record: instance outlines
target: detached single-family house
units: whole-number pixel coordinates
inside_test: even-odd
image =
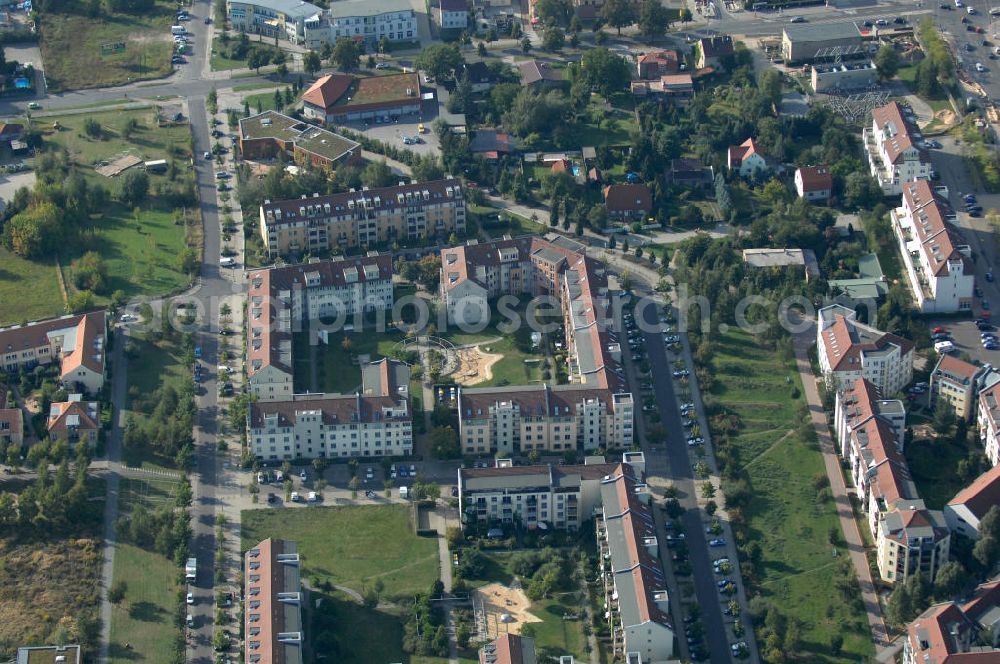
[[[482,154],[487,160],[495,161],[506,155],[513,154],[518,151],[516,140],[513,136],[495,128],[476,128],[469,140],[469,151],[474,154]]]
[[[649,80],[631,81],[631,93],[637,97],[654,97],[663,102],[684,104],[694,97],[693,79],[689,73],[662,75],[658,80]]]
[[[711,186],[714,180],[714,173],[711,166],[706,167],[701,160],[694,158],[679,158],[671,160],[670,165],[666,171],[665,178],[668,183],[683,187],[704,187]]]
[[[530,60],[518,64],[518,69],[520,73],[522,86],[541,89],[554,88],[562,87],[564,79],[561,71],[552,67],[549,63],[535,60]]]
[[[728,35],[717,35],[719,36],[708,37],[700,39],[697,43],[697,53],[696,66],[699,70],[708,67],[712,67],[717,70],[724,69],[722,62],[722,58],[726,56],[730,56],[734,54],[734,46],[732,38]]]
[[[680,70],[681,65],[677,51],[673,50],[665,50],[648,53],[637,59],[637,71],[639,79],[644,79],[651,80],[660,78],[662,76],[676,73]]]
[[[652,195],[646,184],[619,184],[606,186],[603,191],[606,208],[610,219],[620,221],[627,221],[640,220],[646,217],[652,209]]]
[[[749,138],[738,146],[730,146],[727,153],[727,167],[732,171],[736,171],[742,177],[747,177],[759,172],[765,173],[771,170],[767,158],[753,138]]]
[[[828,167],[824,165],[818,166],[807,166],[797,169],[794,176],[796,192],[799,198],[803,198],[809,201],[826,201],[832,196],[832,176]]]
[[[71,443],[84,441],[91,445],[96,444],[100,427],[100,409],[97,401],[84,401],[81,394],[73,394],[68,396],[68,400],[64,402],[55,402],[50,405],[50,409],[47,426],[50,440],[65,440]]]
[[[497,82],[497,78],[493,70],[483,62],[475,62],[473,63],[463,63],[456,72],[456,78],[460,80],[464,78],[468,79],[472,92],[477,93],[485,92],[494,86]]]

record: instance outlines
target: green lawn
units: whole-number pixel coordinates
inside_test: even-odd
[[[713,378],[712,395],[722,406],[738,414],[744,423],[741,433],[730,437],[751,485],[753,497],[744,512],[751,541],[757,542],[763,550],[759,591],[786,615],[802,621],[802,650],[810,662],[855,662],[873,653],[865,617],[852,602],[830,600],[838,559],[833,557],[827,533],[838,526],[834,503],[819,501],[812,477],[825,474],[822,457],[815,445],[803,439],[803,398],[792,398],[792,390],[802,392],[792,359],[761,347],[748,335],[736,329],[713,337]],[[835,632],[844,636],[843,653],[836,657],[829,652],[829,637]]]
[[[248,95],[243,98],[249,105],[251,112],[261,112],[269,110],[276,110],[273,91],[269,92],[264,92]]]
[[[361,368],[357,361],[357,355],[368,354],[373,361],[388,355],[402,338],[401,334],[394,332],[379,334],[372,332],[331,334],[329,344],[319,344],[316,348],[318,386],[311,385],[311,357],[308,331],[295,334],[293,341],[294,363],[294,382],[297,391],[310,391],[351,393],[361,385]],[[345,349],[343,342],[346,335],[350,342],[349,348]]]
[[[176,3],[158,0],[152,10],[131,14],[105,12],[106,4],[97,4],[103,8],[99,17],[90,17],[84,9],[88,4],[85,0],[64,0],[49,4],[64,11],[44,11],[40,17],[40,46],[49,92],[118,85],[137,80],[164,77],[173,70],[169,60],[174,49],[169,27],[174,23]],[[123,53],[103,55],[101,45],[124,42],[126,49]]]
[[[220,43],[217,35],[213,37],[212,50],[210,57],[210,68],[215,71],[246,68],[247,64],[246,60],[233,60],[221,54],[219,47]]]
[[[477,387],[511,385],[522,385],[536,383],[541,381],[541,361],[528,363],[524,360],[541,360],[542,356],[524,353],[515,347],[514,340],[508,336],[495,343],[487,344],[480,347],[483,352],[503,354],[504,357],[492,366],[492,379],[476,384]]]
[[[178,390],[186,381],[191,380],[191,375],[184,363],[180,341],[162,340],[154,344],[142,338],[130,337],[130,345],[135,351],[129,360],[128,371],[129,394],[126,406],[130,415],[141,421],[145,417],[142,413],[132,410],[132,393],[140,395],[148,395],[156,391],[162,384],[171,384]],[[176,467],[175,459],[154,455],[148,448],[123,448],[123,460],[128,466],[158,469],[171,469]]]
[[[139,208],[137,224],[134,211],[117,202],[110,202],[102,216],[94,221],[94,230],[85,234],[59,256],[71,295],[73,291],[72,261],[88,250],[98,251],[106,261],[109,274],[109,286],[105,294],[96,296],[97,303],[107,303],[107,294],[121,288],[129,297],[158,295],[185,288],[191,279],[180,270],[178,256],[188,243],[195,247],[200,241],[200,219],[196,210],[192,209],[184,222],[183,211],[177,210],[166,200],[151,194]],[[99,184],[114,194],[119,188],[118,180],[102,177],[93,168],[98,162],[110,161],[125,154],[132,154],[144,160],[159,159],[172,160],[176,166],[176,183],[193,183],[190,147],[190,130],[188,126],[158,127],[154,109],[141,109],[130,111],[109,111],[47,118],[43,139],[49,148],[64,149],[90,184]],[[103,129],[103,137],[98,139],[87,137],[82,126],[87,118],[95,119]],[[170,182],[167,174],[150,176],[150,191]],[[140,124],[127,140],[124,136],[126,125],[132,119]],[[52,129],[56,121],[60,129]]]
[[[168,664],[173,661],[173,644],[178,632],[174,619],[177,599],[177,566],[163,555],[143,550],[130,544],[116,545],[113,582],[124,581],[127,585],[126,599],[112,608],[109,656],[110,662],[153,664]],[[123,648],[126,642],[130,648]]]
[[[553,599],[548,599],[533,603],[528,610],[543,621],[539,623],[531,623],[529,631],[536,640],[536,647],[548,647],[563,654],[573,654],[579,662],[585,659],[586,638],[583,632],[583,618],[563,619],[564,614],[583,615],[583,608],[574,603],[577,594],[565,594]]]
[[[936,510],[942,509],[968,482],[959,477],[955,471],[959,461],[967,456],[974,448],[960,444],[956,444],[954,439],[943,437],[937,440],[925,439],[916,439],[906,445],[904,452],[910,474],[916,485],[917,493],[929,509]]]
[[[61,294],[54,260],[44,261],[33,261],[22,258],[0,246],[0,325],[7,325],[59,315],[65,312],[63,298]],[[30,284],[31,297],[23,296]]]
[[[244,510],[242,517],[242,548],[248,549],[262,539],[273,537],[297,540],[302,559],[303,573],[306,578],[348,587],[359,591],[379,578],[384,582],[384,597],[406,598],[428,589],[439,576],[436,539],[417,537],[411,528],[408,508],[400,505],[324,507],[288,510]]]
[[[167,505],[173,505],[178,482],[172,479],[162,478],[133,478],[123,477],[120,481],[120,503],[122,512],[126,512],[134,506],[141,504],[151,511]]]

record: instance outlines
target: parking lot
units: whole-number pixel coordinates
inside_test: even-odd
[[[422,110],[420,114],[403,116],[396,121],[391,121],[384,123],[378,123],[370,121],[366,123],[354,122],[344,125],[353,130],[361,132],[368,137],[382,141],[391,146],[401,149],[407,149],[422,155],[438,155],[440,151],[438,139],[432,129],[431,125],[438,115],[437,110],[437,100],[425,100],[422,105]],[[404,144],[404,137],[412,138],[419,137],[419,143]],[[424,125],[425,133],[418,132],[420,123]]]

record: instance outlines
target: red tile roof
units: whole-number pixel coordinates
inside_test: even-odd
[[[51,404],[47,427],[50,432],[71,430],[82,431],[95,431],[100,429],[98,403],[94,402],[72,400],[65,402],[56,402]],[[78,423],[74,425],[69,424],[70,416],[77,416]]]
[[[970,485],[960,491],[949,501],[948,505],[960,505],[964,504],[969,511],[981,519],[992,506],[996,505],[1000,506],[1000,465],[997,465],[976,478]]]
[[[898,163],[903,153],[908,150],[916,147],[911,134],[919,130],[904,117],[900,105],[894,101],[885,106],[877,108],[872,111],[873,123],[881,131],[889,135],[884,142],[886,153],[892,163]],[[926,151],[919,150],[922,160],[927,158]]]
[[[898,346],[903,356],[913,348],[913,342],[889,333],[883,333],[846,318],[842,315],[836,314],[834,323],[821,333],[827,357],[833,371],[861,370],[862,364],[861,359],[864,353],[884,350],[893,346]]]
[[[334,73],[319,78],[302,96],[302,100],[325,110],[333,105],[343,97],[355,79],[353,75]]]
[[[803,192],[807,192],[828,191],[832,189],[832,176],[827,166],[824,165],[820,166],[806,166],[798,169],[798,173],[801,179],[802,183]]]
[[[959,246],[966,244],[957,228],[947,222],[945,210],[934,194],[929,182],[922,180],[903,183],[903,206],[911,216],[917,240],[927,263],[935,276],[949,273],[949,263],[962,262],[964,274],[972,273],[971,261],[958,250]]]
[[[644,184],[617,184],[604,187],[603,193],[606,207],[609,212],[649,212],[652,208],[652,195],[648,187]]]
[[[728,152],[729,162],[733,168],[738,168],[743,160],[754,154],[758,154],[762,157],[767,158],[765,154],[752,137],[747,139],[738,146],[730,146]]]
[[[511,634],[504,634],[479,650],[479,664],[536,664],[536,656],[533,639]],[[488,649],[492,645],[492,652]]]

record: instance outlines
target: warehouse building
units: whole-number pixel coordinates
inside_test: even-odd
[[[859,51],[862,45],[862,38],[860,30],[854,22],[814,24],[795,24],[786,26],[783,31],[782,40],[782,55],[787,63],[801,63],[808,62],[816,58],[833,55],[836,48],[845,51]]]

